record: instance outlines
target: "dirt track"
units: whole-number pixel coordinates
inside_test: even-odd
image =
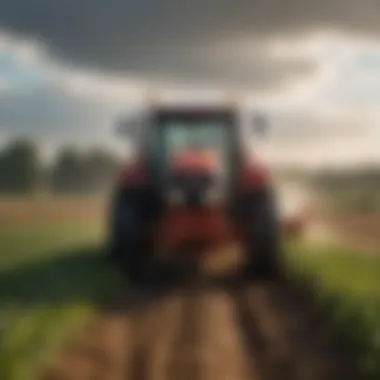
[[[173,380],[212,380],[244,380],[248,379],[277,380],[306,380],[353,379],[352,361],[306,301],[298,297],[284,284],[197,284],[171,290],[160,295],[149,292],[128,298],[126,304],[104,311],[73,344],[66,347],[59,355],[56,362],[42,379],[46,380]]]

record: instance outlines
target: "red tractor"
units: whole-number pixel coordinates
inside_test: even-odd
[[[243,271],[250,277],[262,276],[269,277],[275,276],[279,271],[278,223],[272,186],[267,170],[259,163],[248,159],[243,148],[243,135],[238,110],[233,107],[164,106],[152,106],[147,117],[138,122],[125,122],[121,124],[124,133],[134,140],[138,147],[138,155],[124,168],[112,202],[109,243],[109,257],[126,270],[130,279],[135,282],[144,282],[156,274],[166,275],[179,273],[180,263],[185,263],[186,269],[197,263],[201,256],[231,242],[239,243],[245,253],[246,263]],[[264,133],[266,129],[265,119],[258,115],[253,122],[254,132]]]

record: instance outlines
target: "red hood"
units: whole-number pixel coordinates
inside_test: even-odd
[[[172,168],[177,171],[185,171],[189,170],[204,171],[213,171],[219,167],[219,162],[218,155],[214,151],[202,149],[203,150],[184,150],[173,154],[171,161]]]

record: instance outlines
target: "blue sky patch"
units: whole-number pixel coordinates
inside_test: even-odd
[[[37,67],[28,67],[19,62],[16,58],[7,52],[0,52],[0,78],[6,79],[10,86],[18,90],[24,90],[28,89],[43,86],[46,82],[46,77],[41,69]]]

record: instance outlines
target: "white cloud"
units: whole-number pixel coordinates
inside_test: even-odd
[[[40,65],[48,59],[47,48],[45,44],[41,40],[28,38],[22,38],[7,32],[0,30],[0,52],[8,55],[13,57],[17,63],[21,66],[28,67],[32,67]]]
[[[246,102],[251,108],[262,107],[268,111],[270,119],[274,121],[276,133],[264,148],[257,147],[267,159],[282,162],[295,162],[311,165],[339,162],[351,163],[366,160],[380,160],[377,145],[379,140],[380,112],[376,110],[380,98],[380,71],[373,65],[361,65],[360,56],[380,57],[380,44],[374,40],[366,40],[331,32],[325,32],[290,38],[266,39],[265,43],[252,39],[251,44],[251,60],[262,51],[269,57],[281,60],[315,62],[315,74],[291,78],[282,86],[271,92],[246,91]],[[112,75],[97,71],[66,66],[51,58],[44,44],[39,41],[22,40],[3,33],[0,37],[0,54],[11,55],[19,67],[39,74],[41,88],[27,94],[15,93],[12,81],[0,75],[0,94],[9,93],[7,100],[0,98],[0,105],[6,106],[0,117],[0,124],[6,135],[27,130],[40,137],[44,136],[50,147],[56,146],[63,142],[102,143],[123,150],[124,142],[118,143],[111,128],[114,119],[127,105],[140,103],[149,84],[156,88],[167,87],[166,98],[201,99],[224,99],[220,87],[211,88],[194,86],[179,87],[172,83],[153,83],[145,78]],[[223,40],[210,51],[221,57],[243,51],[250,43],[249,38]],[[365,102],[359,99],[364,92],[366,96]]]
[[[138,96],[144,86],[144,82],[135,78],[121,77],[114,76],[88,70],[80,69],[61,64],[50,55],[45,44],[38,40],[22,39],[11,34],[0,31],[0,54],[11,58],[15,65],[20,69],[28,70],[39,74],[40,78],[40,86],[58,86],[63,90],[76,96],[82,96],[107,102],[126,100],[130,100]],[[4,77],[4,83],[7,82],[7,89],[12,81]],[[3,80],[0,80],[0,86],[2,87]]]
[[[63,88],[67,92],[77,95],[104,101],[106,103],[111,103],[115,102],[120,103],[132,102],[137,98],[141,97],[146,86],[142,80],[111,76],[107,76],[101,73],[88,72],[68,69],[60,67],[54,67],[51,71],[52,80]]]
[[[6,93],[12,90],[12,86],[8,78],[0,75],[0,94],[2,93]]]

